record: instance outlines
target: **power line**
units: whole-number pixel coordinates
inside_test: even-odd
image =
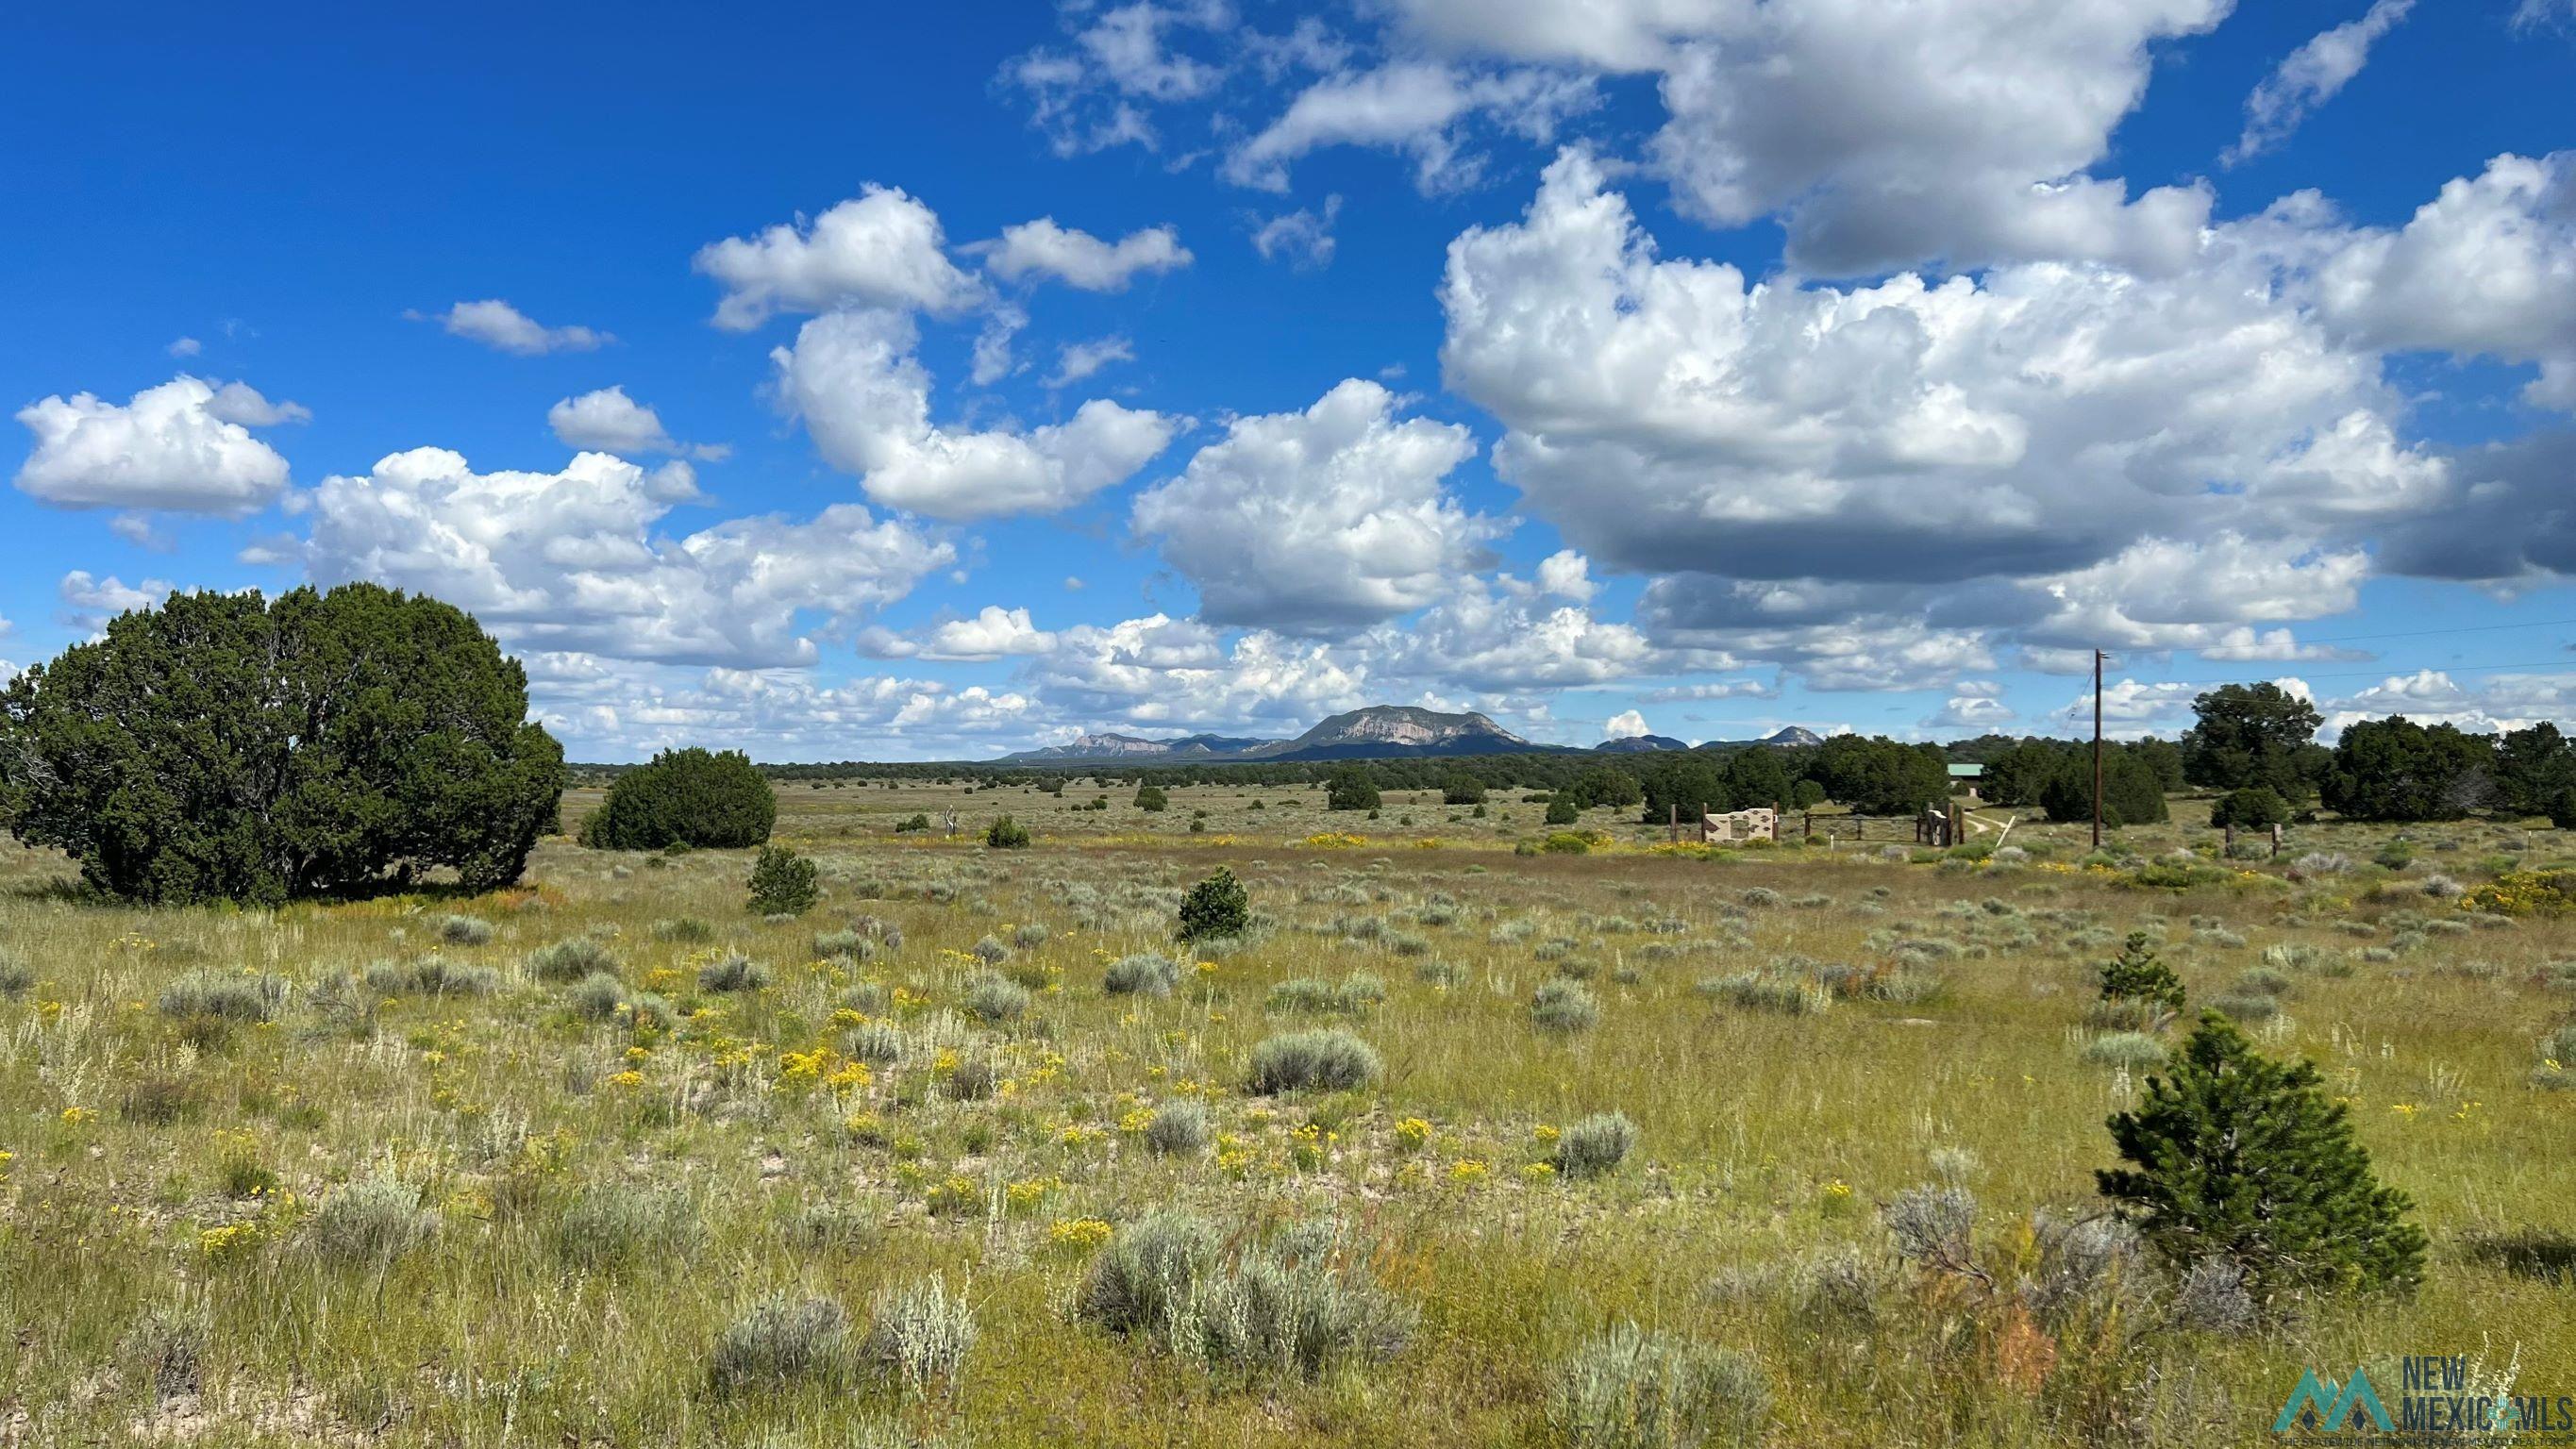
[[[2472,666],[2445,666],[2427,665],[2414,672],[2436,672],[2453,675],[2522,670],[2544,670],[2576,675],[2576,659],[2562,659],[2540,663],[2495,664]],[[2296,677],[2303,681],[2367,678],[2384,678],[2406,674],[2407,670],[2383,667],[2368,670],[2327,673],[2296,672]],[[2246,675],[2241,674],[2227,677],[2196,680],[2152,680],[2139,682],[2185,686],[2212,686],[2247,683]]]
[[[2322,644],[2365,641],[2379,639],[2411,638],[2520,629],[2563,627],[2576,627],[2576,620],[2558,620],[2452,627],[2447,628],[2300,639],[2301,644]]]

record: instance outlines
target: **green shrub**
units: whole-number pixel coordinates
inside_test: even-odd
[[[599,972],[583,978],[566,993],[566,1002],[577,1015],[592,1021],[605,1021],[615,1018],[628,1003],[628,995],[623,982],[611,973]]]
[[[1333,771],[1326,781],[1326,799],[1328,811],[1377,811],[1381,805],[1381,794],[1374,778],[1364,766],[1346,765]]]
[[[176,978],[161,992],[156,1006],[162,1015],[183,1020],[208,1019],[236,1023],[259,1023],[273,1020],[283,1006],[288,986],[282,978],[266,974],[248,975],[200,968]]]
[[[538,981],[550,984],[581,980],[595,974],[614,974],[618,964],[604,944],[589,936],[575,936],[553,943],[530,954],[525,963],[528,973]]]
[[[1637,1134],[1634,1124],[1622,1113],[1615,1112],[1584,1117],[1563,1130],[1555,1147],[1554,1162],[1559,1172],[1568,1178],[1598,1176],[1617,1170],[1633,1148]]]
[[[761,991],[769,986],[771,979],[768,970],[740,951],[728,951],[724,955],[702,967],[697,974],[700,990],[716,993],[740,993]]]
[[[1346,1090],[1373,1084],[1383,1072],[1378,1055],[1365,1041],[1336,1028],[1275,1035],[1257,1044],[1250,1058],[1250,1090],[1261,1096],[1309,1089]]]
[[[1385,985],[1379,977],[1354,971],[1337,984],[1314,978],[1295,978],[1274,984],[1266,999],[1266,1009],[1274,1013],[1363,1014],[1385,999]]]
[[[2312,1062],[2284,1064],[2263,1057],[2226,1018],[2209,1011],[2189,1039],[2168,1078],[2149,1077],[2143,1106],[2110,1119],[2113,1141],[2129,1167],[2097,1172],[2099,1189],[2169,1263],[2184,1268],[2216,1254],[2236,1264],[2258,1303],[2300,1290],[2408,1288],[2421,1277],[2426,1236],[2407,1219],[2413,1205],[2404,1193],[2380,1185],[2341,1105],[2330,1099]]]
[[[1250,927],[1248,893],[1228,868],[1221,867],[1215,874],[1194,885],[1180,907],[1177,937],[1186,943],[1211,938],[1240,936]]]
[[[648,1258],[677,1259],[686,1253],[700,1236],[700,1224],[690,1200],[676,1190],[637,1188],[618,1183],[595,1183],[580,1188],[558,1214],[549,1239],[558,1258],[585,1269],[622,1266]]]
[[[1697,988],[1704,994],[1738,1008],[1794,1016],[1821,1013],[1831,1005],[1831,994],[1817,984],[1797,975],[1776,971],[1756,971],[1706,979]]]
[[[1575,801],[1565,795],[1558,795],[1550,800],[1546,807],[1543,823],[1549,826],[1564,826],[1576,824],[1580,817],[1580,810]]]
[[[476,917],[459,914],[449,914],[439,921],[439,934],[441,941],[451,945],[478,946],[490,943],[496,931],[491,923]]]
[[[2083,1060],[2099,1065],[2129,1068],[2135,1070],[2161,1066],[2168,1058],[2167,1050],[2156,1036],[2137,1030],[2111,1031],[2087,1041],[2082,1050]]]
[[[485,997],[499,990],[500,974],[491,968],[449,961],[434,954],[407,962],[374,962],[361,974],[364,986],[380,996]]]
[[[1132,802],[1138,810],[1149,813],[1161,813],[1168,809],[1168,796],[1160,787],[1149,783],[1140,785]]]
[[[858,1349],[860,1358],[886,1375],[899,1378],[917,1392],[924,1392],[932,1381],[955,1381],[977,1337],[977,1324],[965,1296],[950,1292],[943,1279],[929,1278],[899,1287],[877,1298],[870,1326]]]
[[[1599,1005],[1589,990],[1576,981],[1560,978],[1544,982],[1534,993],[1529,1009],[1532,1022],[1539,1030],[1566,1036],[1591,1029],[1599,1019]]]
[[[422,1208],[418,1188],[382,1174],[359,1179],[326,1194],[302,1229],[302,1241],[318,1257],[337,1264],[383,1266],[430,1239],[437,1227],[436,1215]]]
[[[864,1023],[850,1029],[843,1037],[843,1051],[853,1060],[876,1066],[891,1063],[900,1058],[904,1040],[899,1029],[890,1023],[878,1021]]]
[[[2152,1003],[2167,1010],[2179,1010],[2185,999],[2184,987],[2172,970],[2158,959],[2149,934],[2135,931],[2127,937],[2120,955],[2101,966],[2098,993],[2103,1001],[2131,1001]]]
[[[998,1025],[1016,1021],[1026,1013],[1032,1001],[1031,992],[1005,977],[985,973],[970,983],[963,997],[964,1008],[979,1021],[989,1025]]]
[[[1104,975],[1104,989],[1110,995],[1129,995],[1168,996],[1177,985],[1181,974],[1180,966],[1165,957],[1154,953],[1137,953],[1122,958],[1110,965]]]
[[[1640,1329],[1623,1321],[1588,1340],[1552,1370],[1547,1387],[1546,1416],[1558,1440],[1572,1449],[1697,1449],[1701,1446],[1742,1446],[1760,1443],[1769,1414],[1771,1394],[1760,1365],[1745,1354]]]
[[[1161,1155],[1194,1156],[1205,1150],[1213,1135],[1210,1117],[1204,1104],[1194,1099],[1179,1099],[1165,1103],[1156,1109],[1143,1134],[1146,1146]]]
[[[771,784],[742,752],[717,753],[694,747],[657,753],[649,764],[619,773],[600,808],[582,823],[580,843],[591,848],[618,850],[666,850],[671,847],[744,848],[769,840],[778,807]]]
[[[1541,845],[1542,851],[1552,854],[1582,855],[1590,853],[1593,843],[1592,838],[1584,834],[1571,832],[1553,832],[1546,836]]]
[[[997,850],[1027,848],[1033,843],[1029,831],[1008,814],[993,820],[986,833],[986,847]]]
[[[2233,791],[2221,797],[2213,807],[2211,821],[2213,828],[2233,827],[2245,830],[2268,830],[2272,825],[2288,823],[2292,813],[2291,805],[2280,795],[2268,787],[2257,786]]]
[[[813,908],[818,899],[817,868],[813,861],[789,849],[773,844],[761,848],[748,882],[750,911],[763,915],[801,915]]]
[[[1281,1374],[1313,1379],[1338,1366],[1389,1358],[1410,1338],[1417,1316],[1386,1293],[1341,1246],[1334,1225],[1309,1223],[1228,1251],[1225,1240],[1208,1222],[1184,1213],[1163,1210],[1122,1229],[1091,1263],[1075,1295],[1075,1318],[1121,1337],[1142,1338],[1174,1356],[1239,1375]]]
[[[859,930],[847,929],[816,934],[813,948],[818,957],[864,964],[876,956],[878,948],[875,940]]]
[[[847,1313],[829,1297],[790,1298],[781,1294],[763,1301],[720,1333],[710,1358],[710,1378],[717,1392],[730,1393],[757,1386],[780,1386],[799,1381],[837,1381],[852,1367]]]

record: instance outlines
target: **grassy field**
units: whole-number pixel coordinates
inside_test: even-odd
[[[2576,1092],[2549,1089],[2538,1042],[2576,1007],[2576,921],[2459,910],[2463,890],[2570,853],[2558,834],[2510,826],[2298,829],[2282,859],[2205,865],[2176,890],[2082,863],[2081,830],[2021,824],[1995,861],[1918,859],[1900,822],[1833,849],[1656,852],[1664,833],[1592,813],[1589,854],[1514,855],[1543,807],[1496,794],[1485,815],[1391,793],[1378,820],[1326,815],[1317,788],[1185,788],[1148,816],[1121,790],[1036,793],[853,783],[783,789],[779,836],[821,863],[823,903],[801,919],[746,912],[747,852],[622,857],[548,841],[520,889],[478,898],[409,896],[263,912],[133,910],[83,899],[59,857],[11,851],[0,882],[0,1444],[767,1445],[1535,1445],[1567,1442],[1551,1387],[1585,1342],[1623,1322],[1730,1351],[1736,1440],[1782,1446],[2260,1444],[2305,1365],[2395,1382],[2401,1353],[2462,1353],[2525,1393],[2576,1393]],[[2427,1281],[2412,1298],[2326,1300],[2246,1331],[2145,1263],[2071,1266],[2055,1222],[2099,1208],[2091,1174],[2113,1160],[2104,1117],[2136,1100],[2149,1062],[2087,1031],[2096,967],[2144,929],[2201,1003],[2223,998],[2269,1052],[2313,1057],[2433,1240]],[[1103,1241],[1175,1208],[1204,1219],[1251,1287],[1296,1296],[1312,1335],[1263,1358],[1101,1321]],[[1264,1037],[1323,1027],[1355,1033],[1384,1064],[1365,1087],[1256,1096],[1248,1064]],[[1899,1255],[1884,1212],[1927,1184],[1974,1198],[1968,1257],[1949,1272]],[[1209,952],[1172,942],[1182,892],[1222,864],[1248,886],[1257,930]],[[1624,1162],[1588,1175],[1566,1129],[1616,1111],[1636,1130]],[[1105,990],[1111,966],[1146,952],[1171,958],[1169,995]],[[2214,841],[2180,823],[2119,838],[2130,859]],[[1006,811],[1033,829],[1033,849],[986,851],[981,827]]]

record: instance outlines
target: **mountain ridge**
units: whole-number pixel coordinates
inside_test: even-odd
[[[1589,749],[1534,742],[1503,728],[1483,712],[1447,712],[1406,705],[1374,705],[1329,716],[1292,739],[1262,739],[1201,733],[1161,741],[1107,731],[1084,733],[1068,743],[1005,754],[991,763],[1017,765],[1094,763],[1161,764],[1252,762],[1306,762],[1351,759],[1417,758],[1518,753],[1619,753],[1693,749],[1680,739],[1653,735],[1606,741]],[[1822,743],[1821,736],[1792,724],[1761,740],[1704,742],[1698,749],[1732,749],[1766,745],[1785,748]]]

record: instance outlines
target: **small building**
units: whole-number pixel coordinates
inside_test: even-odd
[[[1951,763],[1947,767],[1952,794],[1965,796],[1972,800],[1980,799],[1980,786],[1985,766],[1977,763]]]
[[[1778,837],[1778,812],[1772,807],[1759,807],[1720,814],[1703,814],[1700,824],[1702,844],[1731,844],[1755,840],[1776,841]]]

